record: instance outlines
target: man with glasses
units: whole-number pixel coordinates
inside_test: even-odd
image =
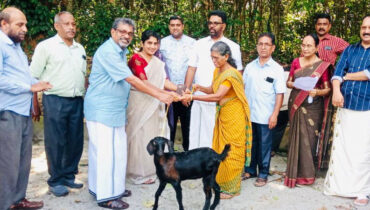
[[[63,196],[69,193],[67,187],[74,188],[82,188],[84,184],[75,182],[75,176],[78,172],[78,166],[83,150],[83,96],[85,92],[86,58],[86,54],[83,46],[74,40],[76,32],[76,24],[73,15],[65,10],[55,15],[54,26],[58,34],[41,42],[36,46],[30,67],[32,76],[39,79],[48,81],[53,84],[53,88],[44,92],[42,99],[44,110],[44,127],[45,149],[48,166],[48,170],[50,177],[47,182],[48,183],[50,192],[56,196]],[[34,94],[34,106],[36,111],[33,115],[34,119],[38,121],[40,116],[40,112],[37,99],[37,94]]]
[[[127,203],[121,200],[122,197],[127,197],[131,195],[130,191],[125,189],[125,185],[127,158],[127,139],[125,130],[126,118],[126,111],[131,84],[137,91],[141,91],[156,98],[162,102],[168,104],[172,102],[172,96],[165,91],[147,83],[134,76],[127,64],[127,60],[126,55],[128,52],[127,48],[133,39],[135,26],[134,21],[127,18],[117,18],[114,22],[111,31],[111,38],[104,42],[98,49],[94,55],[93,59],[92,70],[89,79],[90,84],[86,94],[84,108],[85,115],[89,136],[89,167],[88,171],[89,187],[90,193],[95,196],[99,206],[112,209],[125,209],[129,207]]]
[[[170,35],[162,39],[160,46],[160,50],[169,73],[170,80],[179,87],[180,87],[184,84],[186,72],[188,67],[188,63],[192,48],[195,42],[195,40],[187,35],[183,34],[184,27],[183,20],[180,16],[172,16],[169,20],[169,27]],[[182,145],[184,150],[187,151],[189,147],[189,134],[191,106],[185,106],[180,102],[176,102],[172,103],[173,111],[169,116],[170,132],[170,140],[174,143],[176,132],[178,118],[180,118],[182,133]]]
[[[277,125],[277,119],[283,100],[284,94],[286,90],[283,67],[273,60],[271,56],[275,49],[275,38],[273,34],[269,33],[263,33],[258,36],[257,49],[259,57],[247,65],[243,73],[243,77],[245,86],[245,93],[250,106],[253,138],[252,147],[252,156],[250,166],[245,168],[245,173],[242,178],[245,179],[258,176],[254,186],[261,187],[266,184],[269,171],[271,155],[272,137],[272,129]]]
[[[223,34],[226,28],[226,21],[227,17],[225,12],[221,11],[211,11],[208,16],[208,27],[210,35],[197,41],[194,46],[194,50],[188,64],[189,64],[185,80],[185,86],[190,89],[193,81],[197,84],[208,87],[212,82],[213,72],[215,68],[211,58],[211,52],[210,50],[213,44],[218,41],[223,41],[231,48],[232,56],[236,62],[237,68],[240,72],[242,69],[241,54],[239,45],[223,36]],[[191,110],[189,144],[189,149],[192,149],[202,147],[212,147],[212,140],[215,121],[216,106],[214,102],[208,102],[194,101]],[[198,91],[194,94],[205,94]]]

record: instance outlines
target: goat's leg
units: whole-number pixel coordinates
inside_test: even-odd
[[[219,168],[217,168],[212,171],[211,180],[211,182],[210,182],[215,194],[215,197],[213,202],[210,208],[210,210],[214,210],[219,203],[220,201],[220,187],[216,181],[216,176],[218,169]]]
[[[208,210],[210,205],[210,201],[212,197],[211,181],[211,177],[209,176],[205,177],[204,177],[202,181],[203,181],[203,188],[206,198],[205,204],[203,208],[203,210]]]
[[[165,187],[167,183],[163,181],[160,181],[159,187],[158,188],[155,194],[155,202],[153,208],[153,210],[156,210],[158,207],[158,202],[159,198]]]
[[[171,183],[174,188],[176,192],[176,196],[179,206],[179,210],[184,210],[182,202],[182,192],[181,183],[179,182],[175,182]]]

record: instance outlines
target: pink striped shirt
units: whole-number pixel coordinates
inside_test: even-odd
[[[348,43],[342,39],[331,35],[330,34],[326,34],[322,40],[320,40],[320,42],[318,46],[318,50],[319,56],[322,60],[329,62],[334,66],[338,55],[340,55],[349,44],[350,43]]]

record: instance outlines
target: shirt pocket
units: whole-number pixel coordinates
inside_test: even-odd
[[[261,83],[260,87],[261,91],[264,95],[273,95],[275,93],[274,88],[274,82],[269,82],[265,80],[267,79],[264,79]]]

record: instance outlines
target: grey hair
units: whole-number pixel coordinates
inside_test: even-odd
[[[62,11],[58,13],[57,13],[54,18],[54,23],[58,23],[60,20],[60,16],[65,15],[63,14],[68,14],[72,16],[73,16],[72,13],[71,13],[67,11]]]
[[[1,11],[0,14],[0,22],[3,20],[8,23],[9,23],[10,18],[10,14],[7,12],[5,12]]]
[[[216,44],[215,42],[211,48],[211,52],[214,51],[215,51],[221,54],[219,55],[225,56],[226,54],[230,56],[229,57],[227,61],[229,64],[235,68],[237,68],[235,61],[232,57],[232,53],[230,48],[225,42],[221,41],[217,41]]]
[[[135,31],[135,23],[132,19],[128,18],[116,18],[113,23],[112,25],[112,29],[117,29],[119,24],[122,23],[120,24],[124,24],[132,26],[134,31]]]

